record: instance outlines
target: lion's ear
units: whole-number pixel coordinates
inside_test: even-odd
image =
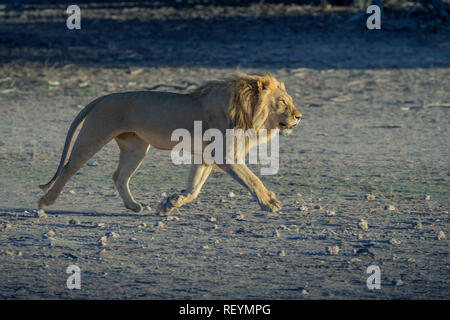
[[[280,86],[282,90],[286,91],[285,85],[284,82],[280,82]]]
[[[257,82],[258,91],[261,92],[268,89],[271,84],[271,83],[270,79],[264,77],[260,79]]]

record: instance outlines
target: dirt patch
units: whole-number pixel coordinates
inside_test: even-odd
[[[83,26],[79,34],[64,29],[65,10],[54,6],[4,7],[5,24],[0,25],[0,111],[0,297],[7,299],[31,298],[162,299],[271,299],[404,299],[448,299],[450,290],[448,256],[449,214],[449,138],[450,66],[449,33],[444,29],[435,34],[421,30],[371,33],[354,25],[341,24],[346,13],[315,14],[314,7],[271,5],[258,15],[256,7],[246,11],[238,7],[126,8],[113,4],[83,7]],[[269,71],[284,82],[305,120],[290,136],[280,136],[280,172],[274,176],[262,176],[263,183],[282,201],[283,209],[277,214],[262,212],[252,197],[229,177],[217,172],[210,177],[198,199],[162,219],[153,212],[165,191],[168,195],[185,183],[189,167],[172,165],[169,153],[152,149],[130,185],[137,199],[150,206],[142,215],[124,209],[111,178],[118,161],[118,147],[111,142],[71,179],[56,204],[48,209],[46,218],[33,217],[41,192],[37,186],[47,181],[56,169],[68,127],[81,108],[100,95],[120,91],[138,90],[161,84],[173,86],[160,88],[184,93],[204,81],[224,78],[240,71],[249,73]],[[82,290],[66,289],[66,268],[73,263],[81,267]],[[381,290],[368,290],[366,268],[372,264],[381,268]]]

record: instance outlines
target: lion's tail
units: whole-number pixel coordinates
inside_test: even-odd
[[[39,185],[39,188],[47,192],[52,186],[55,181],[61,172],[64,166],[69,155],[68,152],[73,139],[74,134],[80,124],[85,118],[90,111],[95,107],[102,98],[102,96],[90,103],[84,108],[80,111],[73,121],[71,125],[67,134],[64,146],[59,165],[55,174],[51,180],[46,184]]]

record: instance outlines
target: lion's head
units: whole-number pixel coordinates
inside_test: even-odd
[[[271,75],[257,76],[242,75],[237,78],[228,81],[234,89],[234,93],[229,112],[235,128],[246,130],[252,128],[256,130],[263,129],[278,129],[283,130],[294,126],[298,124],[302,115],[294,105],[292,97],[287,93],[284,83],[278,81]]]

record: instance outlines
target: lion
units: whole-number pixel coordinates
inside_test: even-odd
[[[184,128],[193,133],[193,121],[202,121],[203,129],[216,128],[223,132],[227,129],[266,129],[274,132],[292,127],[298,124],[302,115],[294,105],[292,97],[287,93],[284,83],[280,82],[270,75],[243,75],[225,80],[210,81],[186,94],[166,92],[142,91],[115,93],[100,97],[88,104],[75,118],[68,131],[59,165],[53,178],[46,184],[39,187],[47,193],[40,199],[38,206],[42,210],[56,201],[66,183],[89,159],[111,140],[115,138],[120,150],[119,166],[113,175],[113,180],[126,208],[138,213],[143,210],[143,206],[135,200],[129,188],[129,180],[139,167],[151,146],[164,150],[172,150],[177,141],[171,141],[171,133],[178,128]],[[168,215],[172,210],[196,199],[213,168],[217,168],[229,174],[242,185],[247,188],[263,209],[274,212],[281,209],[281,204],[275,196],[245,164],[207,164],[203,162],[192,166],[186,188],[178,194],[174,194],[164,199],[157,208],[159,215]],[[74,135],[82,123],[82,125],[74,141]]]

